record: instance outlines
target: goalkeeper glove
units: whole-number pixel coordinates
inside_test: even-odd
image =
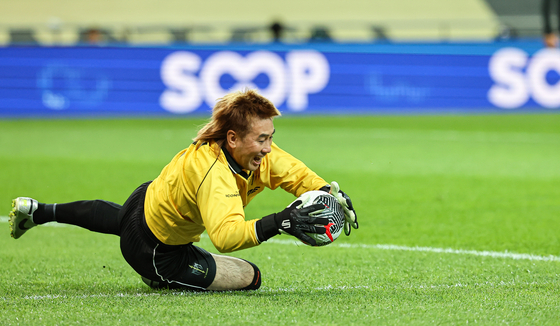
[[[314,204],[307,207],[297,208],[302,205],[302,200],[297,200],[292,204],[281,212],[263,217],[256,225],[258,238],[264,241],[275,235],[285,232],[312,246],[316,246],[316,241],[304,232],[322,234],[326,234],[326,228],[319,225],[327,225],[329,222],[327,218],[322,218],[309,215],[315,212],[319,212],[326,207],[322,204]]]
[[[357,220],[357,216],[350,198],[347,194],[340,190],[340,188],[337,182],[334,181],[330,184],[320,189],[322,190],[331,193],[337,200],[344,210],[345,216],[344,231],[347,236],[349,236],[351,232],[351,228],[358,229],[359,226]]]

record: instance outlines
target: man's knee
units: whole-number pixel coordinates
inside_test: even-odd
[[[261,273],[258,267],[254,264],[248,261],[247,261],[253,268],[254,272],[254,276],[253,279],[249,285],[244,288],[240,289],[243,290],[256,290],[260,288],[261,284]]]

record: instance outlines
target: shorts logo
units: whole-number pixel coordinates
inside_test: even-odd
[[[195,262],[193,265],[189,265],[189,266],[192,270],[191,273],[195,275],[200,275],[205,274],[208,272],[203,269],[204,268],[202,265]]]

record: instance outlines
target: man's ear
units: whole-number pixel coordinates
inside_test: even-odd
[[[236,141],[238,140],[238,137],[234,130],[228,130],[227,134],[226,135],[226,142],[231,149],[232,147],[232,149],[237,147]]]

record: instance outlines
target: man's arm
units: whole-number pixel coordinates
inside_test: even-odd
[[[328,184],[326,181],[319,176],[302,162],[290,154],[286,152],[273,143],[272,146],[272,151],[268,156],[266,163],[267,165],[262,173],[267,175],[260,175],[265,184],[272,189],[281,188],[297,197],[308,191],[317,190]]]
[[[237,187],[235,178],[226,166],[222,169],[217,165],[206,177],[197,192],[197,203],[204,226],[212,242],[218,251],[225,253],[252,247],[260,244],[255,233],[255,226],[256,220],[249,221],[245,221],[245,215],[243,207],[243,203]]]

